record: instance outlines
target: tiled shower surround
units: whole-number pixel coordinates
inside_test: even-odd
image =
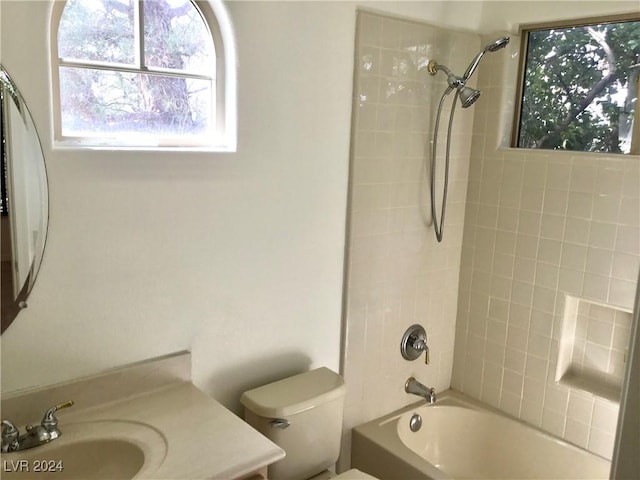
[[[430,78],[426,70],[428,60],[435,59],[456,71],[463,71],[479,49],[479,36],[360,11],[357,28],[352,145],[345,301],[345,338],[343,371],[346,381],[344,458],[349,458],[349,431],[353,427],[420,399],[404,393],[404,383],[412,374],[421,382],[440,391],[449,388],[451,378],[465,201],[473,114],[467,110],[456,112],[444,243],[438,244],[432,229],[425,148],[429,143],[437,103],[446,86],[444,74]],[[414,323],[421,323],[427,331],[431,363],[425,366],[424,355],[413,363],[402,359],[399,346],[404,331]]]
[[[483,45],[503,34],[480,36],[361,11],[358,16],[348,223],[343,372],[346,379],[345,432],[341,462],[348,462],[350,428],[418,400],[404,392],[403,385],[409,375],[438,390],[456,389],[600,455],[611,459],[618,405],[586,390],[555,383],[559,344],[566,297],[598,305],[597,321],[603,323],[616,311],[632,310],[640,260],[640,162],[639,157],[509,149],[518,60],[519,40],[516,36],[505,50],[485,56],[474,78],[483,95],[471,108],[455,112],[449,199],[443,244],[437,244],[431,225],[427,152],[438,100],[445,87],[445,75],[428,76],[425,64],[433,58],[460,74]],[[412,323],[421,323],[428,333],[432,364],[402,360],[398,346],[403,333]],[[612,321],[611,349],[621,352],[617,333],[627,327]],[[446,125],[441,126],[441,146]]]
[[[615,322],[606,323],[605,317],[615,315],[608,305],[630,312],[633,305],[640,261],[640,162],[637,156],[608,155],[495,148],[508,143],[517,66],[518,39],[514,37],[506,55],[486,56],[479,70],[478,85],[487,101],[476,104],[466,209],[452,387],[602,456],[611,458],[617,419],[618,405],[588,391],[555,383],[560,335],[567,296],[599,305],[601,331],[614,331]],[[608,365],[596,365],[597,370],[607,370]],[[610,356],[602,355],[602,362],[610,361]],[[612,334],[606,341],[616,341]]]

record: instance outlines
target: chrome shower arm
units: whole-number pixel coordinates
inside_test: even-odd
[[[430,60],[428,63],[427,68],[428,73],[432,76],[436,75],[438,71],[442,71],[446,74],[448,75],[452,74],[451,70],[450,70],[445,66],[438,63],[434,60]]]
[[[438,64],[435,60],[431,60],[428,64],[427,68],[429,75],[435,76],[438,71],[443,71],[447,76],[447,82],[450,89],[463,87],[464,85],[464,80],[453,73],[449,68],[444,65]]]

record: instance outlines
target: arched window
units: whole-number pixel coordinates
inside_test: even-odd
[[[52,62],[54,126],[56,143],[68,146],[140,147],[145,148],[172,147],[197,147],[220,150],[235,150],[235,55],[226,13],[221,5],[198,0],[69,0],[54,3],[52,19]]]

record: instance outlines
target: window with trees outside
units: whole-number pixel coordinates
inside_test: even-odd
[[[609,21],[595,20],[567,25],[536,27],[522,30],[523,43],[518,117],[515,122],[514,147],[614,153],[640,153],[640,122],[637,118],[640,69],[640,18],[630,18]]]
[[[85,146],[144,147],[214,147],[224,143],[225,123],[224,54],[217,20],[207,2],[187,0],[69,0],[55,3],[52,21],[52,54],[55,139],[64,145]]]

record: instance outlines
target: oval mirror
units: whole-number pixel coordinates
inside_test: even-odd
[[[1,264],[0,288],[1,292],[1,328],[3,333],[16,317],[21,309],[27,306],[26,300],[35,282],[44,251],[48,222],[48,192],[46,171],[43,153],[34,123],[25,102],[16,86],[4,68],[0,64],[0,126],[2,134],[1,155],[2,166],[0,212],[1,226],[0,230]]]

